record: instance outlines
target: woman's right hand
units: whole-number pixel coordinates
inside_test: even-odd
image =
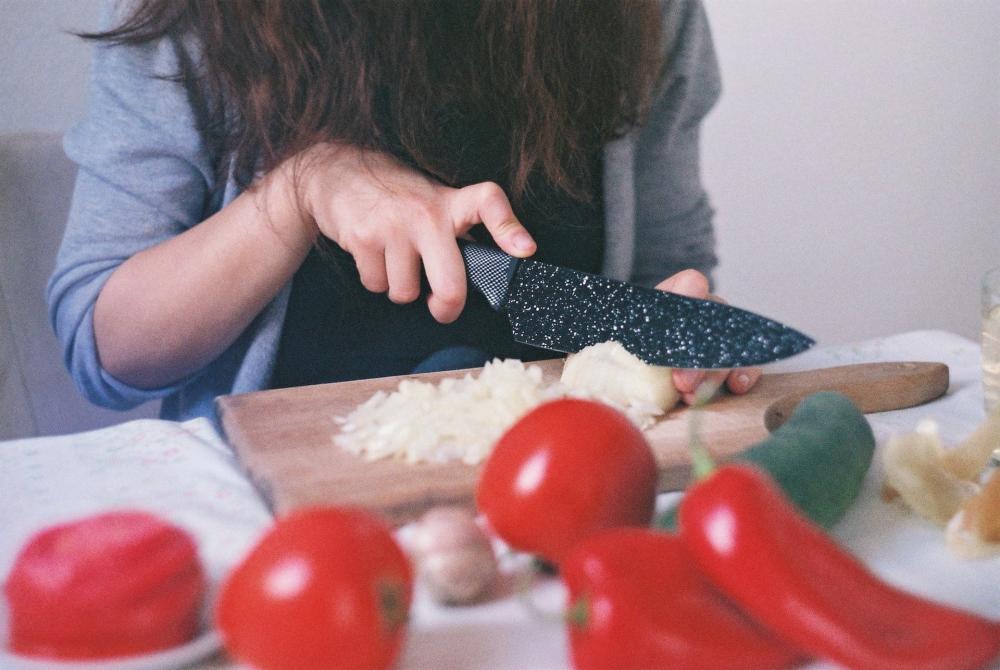
[[[457,319],[465,304],[467,283],[465,268],[456,239],[481,222],[501,249],[516,258],[533,255],[537,244],[516,217],[502,188],[493,182],[484,182],[457,189],[444,185],[407,166],[388,154],[339,144],[318,144],[293,159],[293,174],[304,213],[313,220],[318,230],[354,257],[363,286],[374,293],[386,292],[392,301],[403,305],[420,297],[422,266],[431,288],[427,306],[436,320],[445,324]]]
[[[162,388],[204,368],[227,348],[292,278],[321,231],[355,257],[364,285],[400,303],[413,301],[420,295],[420,271],[422,262],[432,290],[428,301],[431,313],[440,322],[455,320],[463,308],[466,290],[465,268],[455,239],[477,223],[484,223],[502,249],[515,256],[532,254],[536,246],[513,214],[506,196],[498,186],[487,183],[456,189],[445,187],[384,154],[334,145],[318,145],[283,163],[247,191],[197,225],[133,255],[116,268],[102,288],[94,306],[93,327],[100,366],[122,383],[145,389]]]

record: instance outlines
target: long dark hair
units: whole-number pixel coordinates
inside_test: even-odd
[[[405,156],[416,167],[450,185],[457,186],[453,155],[439,141],[442,126],[453,113],[484,114],[506,134],[502,172],[511,195],[518,200],[535,170],[569,194],[586,199],[594,150],[643,120],[661,64],[659,4],[649,0],[136,0],[120,24],[107,31],[82,36],[118,44],[142,44],[165,37],[196,40],[199,58],[183,76],[194,76],[212,100],[220,101],[223,123],[219,133],[221,155],[234,161],[237,175],[251,176],[259,169],[267,170],[318,141],[339,141]]]

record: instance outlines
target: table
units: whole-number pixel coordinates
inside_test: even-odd
[[[6,574],[20,545],[35,531],[48,524],[115,507],[140,507],[159,514],[190,530],[199,541],[203,560],[216,581],[239,559],[271,521],[265,505],[241,471],[239,464],[207,420],[180,423],[145,420],[125,423],[95,432],[0,442],[0,574]],[[963,562],[946,550],[941,529],[880,498],[881,469],[878,454],[859,500],[833,532],[837,539],[884,579],[913,592],[1000,619],[1000,558]],[[399,670],[475,668],[541,670],[569,667],[566,641],[561,625],[541,620],[525,608],[508,577],[493,600],[473,607],[447,608],[435,605],[418,583],[409,635]],[[948,445],[963,439],[984,417],[978,344],[943,331],[915,331],[848,345],[819,347],[793,359],[768,366],[767,371],[791,371],[862,362],[916,360],[945,362],[951,369],[949,392],[936,402],[916,408],[868,416],[880,445],[892,434],[913,430],[920,418],[935,418]],[[530,595],[540,608],[555,612],[561,604],[562,590],[556,579],[538,581]],[[215,669],[238,667],[220,655],[198,666]],[[659,503],[667,505],[679,494],[666,494]],[[814,663],[809,668],[828,668],[828,664]]]

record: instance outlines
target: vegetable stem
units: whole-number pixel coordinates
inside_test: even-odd
[[[573,617],[573,608],[564,613],[548,611],[541,608],[535,601],[533,597],[533,590],[537,578],[540,574],[540,569],[535,565],[531,565],[521,572],[516,581],[516,591],[520,602],[531,615],[540,620],[554,624],[561,624],[574,621]]]
[[[570,625],[581,628],[587,625],[589,618],[590,604],[590,600],[587,596],[583,596],[574,601],[566,611],[564,617],[565,621]]]
[[[689,451],[694,475],[697,480],[705,479],[715,471],[717,465],[703,444],[700,437],[702,414],[702,407],[711,400],[718,388],[718,384],[705,381],[699,385],[695,393],[695,398],[690,407],[688,425],[688,438]]]

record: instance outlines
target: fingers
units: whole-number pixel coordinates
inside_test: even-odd
[[[386,261],[384,252],[380,249],[356,253],[354,257],[358,270],[361,283],[368,290],[375,293],[385,293],[389,287],[386,269]]]
[[[699,387],[704,383],[713,393],[724,384],[729,391],[735,394],[743,394],[750,390],[759,379],[762,372],[760,368],[741,368],[734,370],[725,370],[709,371],[693,369],[678,369],[673,372],[674,383],[684,402],[689,405],[695,402]],[[709,293],[709,283],[707,277],[696,270],[690,269],[675,274],[657,285],[658,289],[700,299],[709,299],[724,303],[724,299]]]
[[[675,387],[682,396],[693,395],[697,389],[707,378],[707,371],[696,369],[675,369],[672,374]]]
[[[415,249],[407,242],[402,241],[387,247],[385,254],[385,273],[387,277],[389,299],[398,304],[410,303],[417,299],[421,291],[420,280],[421,260],[431,289],[428,299],[428,307],[435,319],[442,323],[451,323],[461,314],[466,299],[466,277],[464,263],[455,240],[449,232],[443,231],[438,235],[428,235],[420,240],[420,249]]]
[[[458,318],[462,311],[466,299],[467,283],[464,262],[455,240],[448,232],[427,241],[421,249],[424,266],[431,292],[428,298],[428,308],[435,319],[441,323],[449,323]]]
[[[681,394],[681,398],[684,403],[690,405],[694,404],[700,393],[712,397],[724,383],[731,371],[727,370],[717,370],[709,372],[704,371],[684,370],[676,370],[674,378],[676,387]],[[677,373],[688,373],[691,372],[699,372],[702,378],[692,386],[686,387],[683,390],[677,383]]]
[[[726,385],[730,392],[740,395],[746,393],[755,385],[762,375],[762,370],[758,367],[742,368],[730,371],[726,379]]]
[[[451,196],[450,209],[456,234],[463,234],[470,227],[481,222],[487,229],[496,243],[504,252],[517,257],[525,257],[535,253],[536,243],[514,214],[509,201],[501,187],[492,182],[483,182],[454,191]]]
[[[694,298],[704,299],[709,297],[709,281],[705,275],[693,269],[688,269],[677,273],[661,282],[655,287],[658,289]]]
[[[411,247],[408,241],[400,241],[387,246],[385,253],[385,265],[388,283],[388,296],[391,301],[398,304],[404,304],[412,302],[420,296],[420,258],[416,250]]]
[[[711,396],[724,385],[732,394],[741,395],[747,393],[759,380],[762,374],[761,367],[750,367],[731,370],[710,371],[687,369],[680,369],[674,370],[673,377],[675,386],[680,393],[683,402],[690,405],[695,402],[698,391],[702,384],[706,384],[706,390],[712,389]]]
[[[696,270],[688,269],[677,273],[661,282],[655,288],[695,298],[706,298],[709,294],[709,283],[707,277]],[[700,385],[709,379],[709,375],[705,370],[689,369],[676,369],[673,373],[673,379],[675,386],[680,393],[684,402],[690,405],[694,399],[695,393]],[[713,373],[711,380],[715,383],[721,383],[718,373]]]
[[[431,291],[428,297],[428,307],[435,319],[442,323],[452,322],[459,316],[465,304],[467,287],[464,263],[455,238],[464,235],[474,225],[483,223],[502,251],[523,258],[536,252],[536,243],[514,214],[507,196],[496,183],[486,182],[459,189],[437,186],[428,189],[423,181],[421,187],[389,201],[382,218],[374,217],[370,210],[386,202],[383,191],[365,210],[366,218],[380,222],[376,227],[363,229],[352,226],[336,240],[355,257],[361,282],[371,292],[386,292],[392,302],[403,304],[416,300],[421,294],[421,264],[425,272]]]

